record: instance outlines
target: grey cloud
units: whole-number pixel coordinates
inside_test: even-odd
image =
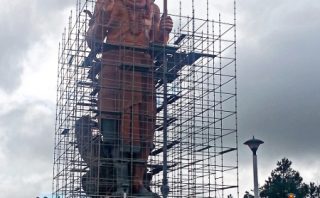
[[[320,111],[320,81],[318,75],[320,74],[319,39],[320,24],[319,20],[320,6],[318,0],[296,1],[269,1],[264,3],[252,1],[242,1],[238,10],[239,16],[238,30],[239,34],[238,49],[239,114],[240,170],[240,195],[243,195],[244,191],[252,189],[252,161],[250,149],[241,144],[253,135],[266,141],[258,151],[259,163],[260,184],[262,185],[275,167],[277,161],[284,157],[288,157],[292,161],[294,166],[299,163],[304,164],[297,169],[305,179],[309,169],[318,169],[315,173],[319,173],[319,169],[316,162],[311,163],[318,154],[320,148],[319,143],[320,136],[319,129]],[[315,174],[314,179],[320,176]],[[316,182],[318,181],[308,178]]]
[[[284,157],[288,157],[292,159],[308,160],[312,154],[318,156],[320,135],[319,131],[320,85],[319,75],[320,71],[319,40],[320,24],[319,20],[320,6],[319,2],[314,0],[304,1],[298,1],[266,2],[262,4],[266,9],[261,8],[260,13],[254,8],[258,2],[248,1],[242,3],[241,18],[239,27],[241,40],[239,40],[239,121],[241,142],[255,135],[262,139],[266,142],[261,151],[263,165],[270,164],[270,160],[274,163]],[[246,155],[243,151],[248,148],[243,148],[239,155]]]
[[[30,50],[35,43],[42,42],[43,34],[47,32],[61,31],[62,29],[61,23],[63,10],[71,5],[72,0],[64,1],[57,1],[51,0],[47,1],[39,0],[33,0],[21,1],[13,0],[5,6],[0,9],[0,25],[2,30],[0,34],[0,41],[2,48],[0,55],[0,79],[1,77],[0,89],[8,93],[12,93],[21,83],[21,75],[23,71],[23,63],[26,58],[28,50]]]
[[[16,104],[10,111],[0,115],[0,134],[1,140],[0,148],[1,154],[4,158],[0,165],[0,168],[6,172],[0,173],[0,189],[2,196],[7,197],[19,198],[22,197],[35,197],[44,191],[50,189],[52,174],[53,149],[54,129],[54,104],[49,104],[42,101],[35,101],[31,102],[26,102],[23,104]]]

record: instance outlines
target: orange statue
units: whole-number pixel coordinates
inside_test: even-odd
[[[115,189],[112,195],[121,195],[125,193],[147,196],[154,196],[144,186],[143,181],[143,177],[145,173],[147,160],[153,146],[153,139],[155,127],[156,111],[156,98],[155,81],[153,73],[153,59],[146,49],[149,48],[150,43],[166,44],[173,26],[173,23],[170,17],[160,17],[160,10],[153,0],[97,0],[93,16],[87,34],[87,39],[89,47],[94,48],[96,43],[101,43],[105,41],[110,44],[118,46],[118,48],[108,50],[102,53],[102,66],[99,75],[100,90],[98,94],[98,108],[100,112],[99,118],[101,132],[103,136],[103,142],[110,151],[115,169],[116,174]]]

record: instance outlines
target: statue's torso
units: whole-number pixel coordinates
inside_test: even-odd
[[[100,77],[100,82],[103,87],[107,87],[100,91],[99,96],[101,103],[99,108],[103,111],[111,112],[116,111],[121,111],[135,104],[146,103],[149,109],[153,109],[154,101],[154,80],[151,72],[147,72],[152,66],[153,62],[149,54],[147,53],[126,49],[119,50],[113,50],[103,53],[102,60],[103,65]],[[117,44],[147,48],[151,40],[150,37],[151,27],[152,29],[153,12],[149,10],[145,6],[141,8],[134,8],[133,6],[125,5],[121,0],[116,1],[107,24],[107,42]],[[143,73],[132,70],[133,67],[142,67],[147,71]],[[127,70],[121,67],[123,64],[132,66],[132,68]],[[145,101],[149,96],[151,100],[147,102]],[[151,110],[149,114],[153,114],[153,110]],[[132,90],[134,86],[134,91]]]
[[[153,12],[147,9],[147,6],[141,8],[130,5],[126,5],[121,1],[117,1],[112,11],[110,19],[109,19],[107,35],[107,41],[113,43],[119,43],[125,45],[148,46],[150,39],[150,32],[152,25]]]

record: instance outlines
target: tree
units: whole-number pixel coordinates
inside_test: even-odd
[[[246,190],[244,197],[242,198],[254,198],[254,196],[247,191]]]
[[[277,163],[277,168],[271,172],[271,176],[266,180],[266,182],[262,188],[260,195],[263,198],[271,197],[272,198],[280,198],[287,197],[288,193],[293,193],[295,194],[297,198],[302,198],[307,196],[308,195],[309,187],[307,184],[302,183],[303,179],[300,175],[299,172],[296,171],[291,168],[292,162],[290,161],[286,158],[283,159]]]
[[[261,190],[260,197],[265,198],[284,198],[288,197],[288,194],[291,193],[295,194],[297,198],[320,198],[320,186],[318,186],[314,183],[312,181],[309,185],[302,182],[303,180],[299,173],[291,168],[292,162],[285,158],[277,163],[277,168],[271,172],[271,176],[267,179],[265,184],[260,188]],[[255,198],[246,190],[244,198]]]
[[[315,183],[313,183],[311,182],[308,188],[308,192],[307,197],[310,198],[320,198],[320,186],[316,186]]]

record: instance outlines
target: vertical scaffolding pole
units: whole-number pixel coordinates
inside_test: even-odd
[[[168,12],[167,7],[167,0],[164,0],[164,16],[167,16]]]
[[[163,157],[163,180],[161,190],[162,194],[164,198],[167,198],[168,195],[170,190],[168,185],[167,170],[168,166],[167,157],[168,133],[167,129],[168,125],[167,121],[168,115],[168,111],[167,106],[168,100],[167,91],[168,93],[167,80],[167,59],[165,51],[166,51],[164,47],[163,60],[163,108]],[[164,0],[164,7],[163,9],[164,11],[163,15],[164,21],[167,16],[168,13],[167,8],[167,0]],[[166,43],[166,41],[163,42]]]

